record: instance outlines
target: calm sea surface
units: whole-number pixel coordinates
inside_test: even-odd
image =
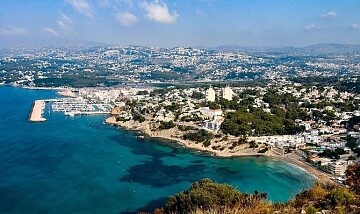
[[[207,177],[219,182],[226,182],[235,186],[241,191],[251,193],[255,190],[268,193],[269,198],[274,201],[286,201],[302,190],[310,187],[314,182],[314,178],[304,171],[289,164],[280,161],[264,158],[240,158],[220,159],[190,151],[182,148],[151,140],[137,141],[134,133],[103,124],[105,116],[91,116],[67,117],[60,113],[52,113],[48,105],[44,114],[48,121],[41,123],[28,123],[28,117],[33,101],[37,99],[53,98],[58,97],[54,91],[46,90],[30,90],[5,86],[0,88],[0,213],[131,213],[143,210],[151,210],[162,205],[168,196],[189,188],[191,183],[200,179]]]

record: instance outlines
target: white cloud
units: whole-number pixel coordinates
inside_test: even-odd
[[[134,15],[132,13],[126,12],[124,13],[116,13],[115,15],[116,19],[120,22],[121,25],[126,26],[130,26],[134,24],[138,21],[138,18]]]
[[[146,12],[146,17],[150,20],[161,23],[168,24],[175,23],[177,19],[179,16],[177,12],[175,11],[171,13],[170,12],[166,4],[159,0],[154,0],[153,2],[149,3],[145,1],[140,4],[141,8],[145,10]]]
[[[90,5],[87,1],[88,0],[63,0],[70,5],[78,12],[88,17],[93,17],[93,11]]]
[[[43,29],[42,27],[42,31],[43,31],[50,34],[54,36],[59,36],[60,35],[57,31],[53,29],[48,27],[44,27]]]
[[[75,34],[75,29],[73,27],[74,23],[73,23],[72,19],[63,13],[60,13],[60,17],[57,23],[59,29],[62,33],[67,35],[71,35]]]
[[[360,24],[353,24],[352,27],[354,29],[360,29]]]
[[[30,35],[30,34],[25,28],[21,28],[14,26],[10,26],[12,27],[4,28],[0,28],[0,35],[3,36],[23,36]]]
[[[54,36],[58,37],[59,36],[71,36],[76,34],[76,32],[74,28],[74,23],[70,17],[65,14],[61,12],[60,11],[60,15],[58,19],[56,27],[44,27],[43,26],[42,31]]]
[[[135,0],[96,0],[96,5],[100,8],[102,9],[107,8],[112,8],[116,10],[121,9],[133,8]],[[140,0],[136,0],[138,1]]]
[[[305,26],[304,25],[303,29],[308,31],[316,29],[316,25],[314,24],[310,24]]]
[[[321,18],[332,19],[337,17],[337,16],[336,12],[332,11],[331,11],[327,13],[322,15]]]

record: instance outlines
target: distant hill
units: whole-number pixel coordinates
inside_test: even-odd
[[[234,45],[230,45],[218,46],[211,49],[213,49],[223,51],[234,51],[257,52],[268,52],[291,53],[302,53],[311,54],[309,53],[318,54],[341,53],[360,53],[360,45],[356,44],[314,44],[316,45],[312,45],[298,48],[299,47],[286,46],[288,47],[281,47],[261,46],[247,47]]]
[[[300,50],[304,52],[315,53],[347,53],[360,52],[360,45],[352,44],[317,44],[315,45],[307,46],[300,49]]]
[[[75,39],[59,39],[61,38],[53,39],[49,39],[33,40],[25,38],[21,40],[22,39],[14,38],[2,38],[1,41],[0,48],[39,48],[56,46],[57,47],[73,47],[86,48],[103,45],[109,45],[107,44],[91,41]]]

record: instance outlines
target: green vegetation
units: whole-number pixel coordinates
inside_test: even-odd
[[[349,135],[346,137],[346,146],[353,150],[354,149],[357,147],[357,142],[356,144],[357,138],[354,138]]]
[[[132,117],[134,118],[131,118],[135,121],[137,121],[141,123],[145,121],[145,117],[136,111],[133,110],[132,113]]]
[[[333,102],[332,105],[340,110],[340,111],[345,112],[351,112],[356,110],[360,110],[360,100],[346,100],[348,101],[338,102]]]
[[[169,91],[169,89],[163,88],[161,89],[156,89],[150,92],[150,96],[153,97],[158,95],[163,96]]]
[[[89,75],[81,74],[77,75],[71,74],[67,74],[60,77],[52,77],[40,79],[40,78],[36,79],[33,81],[36,86],[41,87],[64,87],[64,86],[80,88],[85,87],[93,87],[104,86],[108,87],[118,85],[120,82],[117,80],[110,80],[105,77],[98,77],[94,75]]]
[[[304,127],[296,125],[293,118],[292,113],[284,114],[284,112],[277,109],[275,109],[276,114],[272,114],[265,112],[261,109],[257,108],[253,108],[248,111],[245,109],[240,109],[235,112],[231,112],[227,114],[224,121],[221,125],[221,129],[224,134],[230,134],[235,136],[246,135],[253,135],[257,136],[264,135],[272,135],[295,134],[304,131]]]
[[[312,115],[313,119],[318,120],[322,120],[326,122],[327,122],[328,125],[332,120],[334,120],[336,117],[333,111],[326,110],[322,111],[317,110],[313,110],[312,113]]]
[[[174,80],[180,80],[185,77],[184,76],[177,73],[169,72],[152,71],[151,74],[151,78],[155,80],[165,81]]]
[[[178,125],[178,129],[181,131],[197,130],[195,129],[197,128],[190,126],[182,125]]]
[[[350,148],[355,154],[356,152],[359,157],[360,154],[360,148],[358,147],[357,140],[359,139],[355,138],[354,138],[349,135],[346,138],[346,146]]]
[[[230,147],[228,148],[231,150],[238,146],[242,144],[244,144],[248,143],[247,140],[246,136],[241,136],[238,141],[234,141]]]
[[[346,79],[341,79],[340,80],[338,76],[329,77],[329,76],[324,77],[320,76],[311,76],[307,77],[300,77],[292,78],[291,81],[299,83],[306,86],[314,86],[321,87],[328,86],[330,85],[336,87],[334,88],[341,91],[345,91],[353,93],[360,93],[360,79],[358,78],[357,77],[355,81],[350,78],[350,77]]]
[[[209,141],[214,137],[213,134],[203,129],[200,129],[195,132],[191,132],[186,134],[184,134],[183,138],[186,140],[192,140],[190,141],[200,142]]]
[[[325,149],[323,152],[319,153],[320,158],[321,157],[325,157],[333,159],[340,159],[340,155],[345,154],[342,152],[344,152],[342,148],[342,151],[338,150],[335,150]]]
[[[160,121],[160,124],[159,129],[161,130],[174,128],[176,126],[173,121],[167,121],[169,122],[164,121]]]
[[[164,107],[166,110],[174,112],[179,111],[181,109],[181,105],[175,102],[172,102],[171,105],[168,105]]]
[[[179,120],[187,122],[193,121],[196,122],[203,120],[196,114],[192,114],[190,115],[189,115],[181,117],[181,119]]]
[[[301,104],[301,107],[312,109],[310,108],[317,109],[322,109],[326,107],[327,106],[332,106],[339,109],[340,111],[345,112],[349,112],[353,111],[358,110],[360,109],[360,105],[359,107],[360,102],[359,100],[349,99],[348,100],[336,101],[328,102],[330,101],[323,101],[316,103],[312,103],[306,102]],[[330,116],[336,116],[328,111],[323,112],[326,113],[330,113],[329,117]]]
[[[266,148],[264,148],[258,151],[258,153],[265,153],[269,150],[266,146]]]
[[[249,147],[252,148],[257,148],[258,146],[256,142],[254,141],[252,141],[249,143]]]
[[[239,100],[235,97],[234,99],[230,101],[225,99],[221,99],[217,101],[217,105],[221,106],[222,109],[231,109],[235,110],[244,105],[239,105]],[[245,103],[245,101],[242,101],[242,103]]]
[[[347,160],[356,160],[356,157],[354,156],[349,156]]]
[[[265,95],[264,93],[263,100],[263,101],[267,103],[271,106],[279,105],[283,103],[282,101],[282,97],[280,97],[277,93],[277,91],[273,90],[269,90]],[[289,94],[285,94],[284,96],[283,94],[283,98],[285,101],[285,96]],[[295,100],[294,99],[291,94],[290,97],[291,95],[291,100]]]
[[[191,96],[191,98],[195,99],[200,100],[205,98],[205,95],[203,93],[194,91]]]
[[[194,213],[201,210],[203,211],[210,210],[214,208],[219,209],[217,210],[223,209],[224,210],[228,208],[237,207],[239,208],[249,206],[253,207],[262,202],[262,199],[266,198],[266,193],[262,194],[250,195],[241,193],[235,188],[227,184],[218,184],[209,179],[203,179],[199,181],[194,183],[193,183],[189,190],[181,192],[173,196],[169,197],[167,202],[163,209],[164,213]]]
[[[307,191],[304,191],[296,196],[294,200],[289,202],[288,204],[296,208],[302,207],[306,207],[307,210],[328,210],[332,213],[357,213],[359,210],[360,201],[359,200],[359,196],[350,190],[344,187],[336,186],[328,186],[324,185],[316,184],[313,188]]]
[[[256,191],[252,194],[241,193],[235,188],[227,184],[222,184],[216,183],[208,179],[203,179],[192,184],[189,190],[183,191],[173,196],[169,197],[164,207],[155,210],[154,213],[158,214],[169,213],[175,214],[179,213],[200,214],[224,214],[265,214],[282,213],[295,214],[304,212],[309,213],[325,212],[328,213],[343,213],[352,214],[359,213],[360,209],[360,165],[354,165],[349,168],[347,172],[348,177],[347,181],[351,189],[339,186],[321,184],[317,183],[311,189],[302,191],[291,200],[289,202],[274,204],[267,200],[267,193],[260,194]]]
[[[137,92],[137,95],[147,95],[150,93],[146,90],[141,90]]]
[[[117,122],[122,121],[120,122],[125,122],[130,120],[131,119],[126,119],[122,117],[118,116],[116,116],[115,119]]]
[[[339,84],[335,87],[341,91],[346,91],[356,93],[360,93],[360,78],[356,78],[358,79],[355,81],[343,81]]]
[[[360,116],[352,116],[354,117],[350,118],[346,125],[349,130],[352,130],[353,129],[355,125],[359,125],[360,127]]]
[[[221,106],[216,102],[210,102],[207,104],[207,108],[208,107],[211,109],[215,110],[216,109],[220,109]]]
[[[204,141],[203,142],[203,146],[205,147],[209,147],[211,144],[210,140],[206,140]]]
[[[231,101],[222,99],[208,104],[209,108],[216,108],[221,106],[222,109],[236,110],[237,111],[227,113],[224,121],[221,126],[221,129],[224,134],[230,134],[236,136],[242,135],[246,136],[253,135],[251,136],[273,135],[294,134],[299,133],[304,131],[304,127],[295,124],[295,119],[307,120],[311,117],[303,110],[299,106],[299,100],[289,93],[282,94],[271,88],[263,97],[263,101],[269,105],[270,112],[264,111],[262,107],[254,107],[255,96],[258,96],[258,92],[253,90],[247,90],[246,94],[244,92],[239,95],[240,100],[235,99]]]

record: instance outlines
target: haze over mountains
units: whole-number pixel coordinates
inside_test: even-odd
[[[85,40],[73,39],[41,39],[33,40],[23,39],[23,40],[16,38],[1,38],[0,49],[3,48],[3,49],[12,48],[39,48],[55,46],[60,47],[76,47],[87,48],[102,45],[108,45],[103,43]]]
[[[316,44],[303,47],[285,46],[252,46],[230,45],[224,45],[212,47],[198,47],[198,48],[211,50],[228,51],[260,52],[295,53],[323,54],[336,53],[356,53],[360,52],[360,44],[345,44],[326,43],[322,44]],[[109,44],[92,41],[72,39],[54,39],[48,40],[46,39],[34,41],[21,40],[9,38],[3,39],[1,43],[0,48],[6,49],[11,48],[38,48],[55,46],[60,47],[73,47],[86,48],[105,45],[106,46],[111,46],[117,44]]]
[[[290,46],[282,47],[260,46],[249,47],[243,46],[230,45],[220,46],[212,48],[210,49],[213,49],[225,51],[239,51],[239,50],[247,52],[283,52],[290,53],[288,52],[295,53],[310,53],[314,54],[329,53],[349,53],[360,52],[360,45],[358,44],[313,44],[315,45],[311,45],[303,47],[296,47]]]

